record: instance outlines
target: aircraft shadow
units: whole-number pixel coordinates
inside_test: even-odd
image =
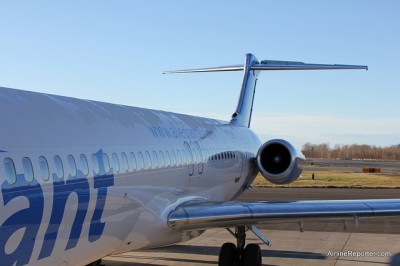
[[[209,255],[218,257],[220,249],[220,247],[201,246],[185,245],[176,245],[163,248],[151,249],[139,252],[141,254],[129,253],[111,256],[113,257],[136,260],[137,259],[151,259],[156,260],[159,264],[150,263],[153,265],[163,265],[163,261],[192,264],[198,265],[205,264],[216,264],[215,259],[211,258],[211,259],[199,257],[195,257],[190,259],[187,258],[173,257],[168,256],[168,254],[182,254],[182,257],[189,254],[194,255]],[[276,250],[263,250],[262,255],[264,259],[264,262],[268,262],[268,258],[274,257],[281,258],[293,258],[319,260],[325,260],[326,256],[319,253]],[[143,263],[129,262],[118,262],[115,266],[132,266],[143,265]],[[276,265],[263,263],[264,266],[274,266]],[[164,254],[160,256],[156,255],[157,252]],[[106,260],[103,265],[107,266]],[[145,256],[147,252],[150,256]],[[167,252],[167,256],[163,255]]]

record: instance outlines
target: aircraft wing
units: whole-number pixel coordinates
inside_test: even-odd
[[[356,225],[359,217],[400,216],[400,199],[385,199],[381,200],[324,200],[281,202],[237,202],[233,201],[229,202],[188,202],[181,205],[171,212],[168,219],[169,226],[177,231],[186,230],[216,228],[226,228],[240,225],[249,226],[277,220],[301,221],[309,219],[334,219],[338,218],[343,219],[355,219]]]

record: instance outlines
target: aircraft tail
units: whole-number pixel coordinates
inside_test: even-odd
[[[244,71],[244,75],[241,88],[238,104],[236,110],[233,114],[230,123],[233,125],[245,127],[250,127],[254,99],[256,86],[259,73],[264,70],[320,70],[343,69],[363,69],[368,70],[368,66],[350,65],[326,64],[310,64],[301,62],[268,60],[264,60],[259,63],[256,57],[251,54],[246,54],[244,65],[233,65],[208,68],[191,69],[162,72],[163,74],[184,73],[209,72],[236,71]]]

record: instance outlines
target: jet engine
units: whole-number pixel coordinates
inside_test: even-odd
[[[301,152],[297,152],[295,148],[288,142],[284,140],[280,139],[275,139],[265,142],[259,149],[256,160],[258,168],[263,176],[272,183],[277,184],[287,184],[292,182],[296,180],[301,174],[304,162],[304,156]]]

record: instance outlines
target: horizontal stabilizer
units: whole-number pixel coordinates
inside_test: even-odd
[[[316,70],[349,69],[363,69],[368,70],[368,66],[354,65],[350,65],[328,64],[312,64],[300,62],[286,61],[265,60],[258,64],[251,67],[252,70]]]
[[[299,62],[289,61],[265,60],[250,67],[251,70],[331,70],[338,69],[336,70],[345,69],[363,69],[368,70],[368,66],[358,65],[352,65],[330,64],[314,64]],[[211,72],[234,71],[240,71],[244,70],[244,65],[231,65],[227,66],[223,66],[206,68],[190,69],[179,70],[171,71],[166,71],[162,73],[164,74],[187,73],[206,72]]]
[[[229,66],[224,66],[207,68],[191,69],[182,70],[168,71],[163,72],[163,74],[167,74],[184,73],[206,72],[212,72],[231,71],[240,71],[244,70],[244,69],[243,65],[231,65]]]

